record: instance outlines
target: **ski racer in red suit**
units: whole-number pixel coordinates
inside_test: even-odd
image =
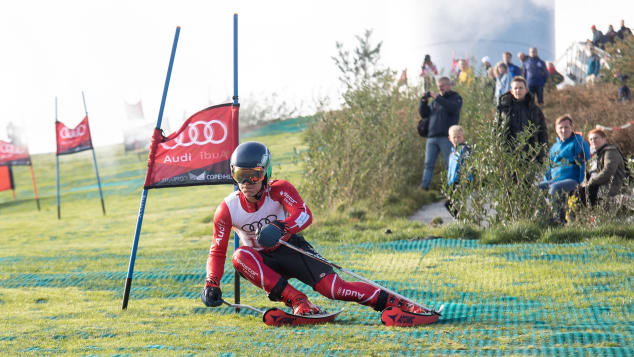
[[[305,283],[324,296],[332,300],[354,301],[381,311],[390,306],[395,306],[410,312],[421,313],[422,309],[409,301],[399,299],[387,292],[364,282],[346,282],[334,272],[332,267],[279,244],[270,248],[260,246],[257,239],[259,231],[267,225],[273,225],[281,231],[281,239],[314,255],[319,255],[307,241],[298,233],[310,225],[313,215],[292,184],[284,180],[270,180],[271,168],[271,155],[266,146],[257,142],[246,142],[237,147],[230,158],[232,176],[240,189],[228,195],[218,207],[215,213],[213,238],[207,261],[205,286],[201,294],[202,303],[210,307],[222,305],[222,295],[220,286],[231,228],[235,230],[240,239],[241,245],[233,254],[232,261],[236,270],[251,283],[264,290],[271,301],[283,301],[297,315],[320,314],[323,310],[310,302],[305,294],[291,286],[287,279],[295,278]]]

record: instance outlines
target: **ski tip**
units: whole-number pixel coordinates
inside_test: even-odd
[[[441,313],[443,310],[445,306],[445,304],[442,304],[438,310],[435,312],[439,315],[441,315]]]

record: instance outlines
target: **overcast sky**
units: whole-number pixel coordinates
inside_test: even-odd
[[[398,71],[407,68],[411,80],[415,78],[423,55],[429,53],[440,59],[445,59],[450,51],[472,55],[477,51],[465,43],[456,43],[453,47],[437,43],[480,37],[486,39],[499,38],[500,30],[519,23],[532,23],[529,12],[554,13],[556,41],[550,40],[551,47],[587,38],[592,20],[601,29],[611,23],[617,26],[622,16],[633,16],[633,1],[558,1],[556,5],[550,0],[525,0],[509,2],[470,0],[455,0],[450,2],[402,0],[239,1],[158,1],[142,0],[80,1],[64,0],[48,1],[26,0],[5,3],[0,14],[0,42],[4,48],[0,57],[0,139],[6,139],[6,123],[13,121],[26,128],[31,153],[54,151],[55,95],[59,100],[58,118],[72,128],[85,116],[80,91],[85,92],[94,143],[97,147],[122,141],[121,127],[125,119],[123,101],[142,100],[146,118],[156,123],[175,27],[182,27],[165,110],[173,131],[188,116],[212,103],[219,104],[231,96],[233,91],[232,24],[234,12],[239,14],[239,91],[241,104],[267,99],[275,92],[286,101],[309,112],[318,98],[329,96],[337,103],[338,74],[331,58],[336,54],[335,41],[341,41],[350,49],[357,43],[353,37],[373,28],[375,42],[383,41],[383,63]],[[506,29],[504,38],[516,42],[540,46],[539,39],[528,38],[521,33]],[[555,50],[545,48],[544,55],[553,59]],[[634,26],[634,19],[625,17],[627,23]],[[499,53],[491,53],[491,57],[498,61]],[[439,66],[448,67],[444,60]]]

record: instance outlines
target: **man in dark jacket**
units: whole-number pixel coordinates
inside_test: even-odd
[[[525,79],[520,76],[513,78],[511,85],[511,91],[501,96],[497,107],[496,120],[498,130],[501,130],[510,148],[514,148],[517,135],[525,130],[530,124],[535,128],[535,132],[528,140],[527,144],[532,146],[537,145],[543,146],[535,159],[542,163],[545,156],[545,151],[548,140],[547,135],[547,129],[544,115],[540,108],[535,104],[533,95],[528,92]]]
[[[452,86],[450,79],[447,77],[440,77],[437,82],[439,93],[430,93],[422,97],[418,108],[421,118],[429,118],[429,127],[426,144],[424,169],[421,186],[424,190],[428,189],[432,179],[434,167],[439,152],[442,152],[445,162],[445,166],[447,166],[452,145],[448,138],[448,128],[458,124],[460,112],[462,104],[462,98],[458,93],[451,90]],[[431,104],[428,104],[428,100],[431,96],[432,100]]]
[[[548,73],[545,62],[539,58],[536,47],[529,48],[529,57],[524,63],[523,74],[527,82],[528,89],[530,93],[536,96],[540,105],[543,104],[543,90],[548,78]]]

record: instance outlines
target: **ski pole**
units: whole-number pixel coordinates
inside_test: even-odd
[[[399,294],[372,281],[361,276],[351,271],[349,271],[336,264],[329,262],[323,258],[319,256],[315,255],[297,247],[283,240],[279,240],[278,242],[283,245],[300,253],[316,260],[337,269],[354,277],[375,287],[376,288],[381,289],[392,294],[400,299],[410,301],[412,301]],[[443,304],[438,311],[434,310],[419,304],[415,302],[411,302],[415,305],[427,311],[435,313],[439,315],[442,310],[444,306]]]
[[[247,309],[263,314],[266,312],[251,306],[242,304],[232,304],[228,302],[223,299],[221,299],[222,303],[234,308],[243,308]]]

